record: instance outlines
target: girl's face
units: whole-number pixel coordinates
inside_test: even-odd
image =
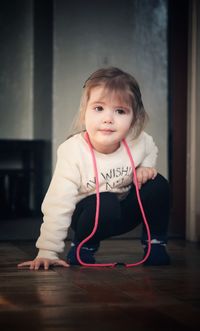
[[[133,111],[130,105],[128,105],[114,92],[109,93],[102,87],[93,87],[90,92],[90,97],[87,104],[85,115],[85,126],[90,138],[92,144],[95,150],[101,153],[107,154],[113,152],[119,148],[121,140],[126,137],[133,122]]]

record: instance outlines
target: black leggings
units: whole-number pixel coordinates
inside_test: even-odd
[[[99,221],[97,230],[93,237],[88,242],[88,244],[98,244],[100,241],[110,237],[126,233],[130,231],[140,224],[143,221],[136,195],[135,187],[133,186],[128,195],[124,200],[120,201],[115,193],[107,192],[100,193],[100,206]],[[150,180],[145,183],[140,190],[140,195],[145,213],[151,232],[151,238],[166,242],[167,238],[167,231],[169,219],[169,185],[167,180],[162,176],[159,173],[154,180]],[[75,235],[75,241],[79,242],[86,238],[93,230],[96,210],[96,195],[91,195],[82,200],[77,204],[72,217],[72,222],[71,226]],[[145,226],[143,226],[142,237],[142,241],[146,241],[147,237]]]

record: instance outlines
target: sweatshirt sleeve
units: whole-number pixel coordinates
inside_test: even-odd
[[[58,149],[57,156],[57,162],[55,170],[48,190],[42,204],[43,220],[40,231],[40,235],[36,243],[36,246],[39,250],[37,257],[41,257],[45,258],[54,259],[58,258],[59,253],[63,252],[64,248],[64,241],[66,238],[68,229],[71,223],[71,217],[74,210],[80,184],[80,173],[78,167],[75,163],[71,161],[73,152],[63,143]]]
[[[148,135],[147,133],[143,132],[145,143],[145,156],[140,166],[147,167],[154,167],[156,166],[158,151],[158,149],[152,137],[153,136]]]

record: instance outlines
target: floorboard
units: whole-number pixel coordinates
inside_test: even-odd
[[[127,268],[120,266],[113,268],[96,268],[74,267],[67,268],[55,267],[48,270],[31,271],[26,269],[17,269],[17,263],[34,257],[36,252],[33,242],[20,241],[0,242],[0,324],[3,331],[19,330],[50,331],[58,330],[63,331],[79,330],[112,331],[124,330],[183,331],[196,331],[200,329],[200,245],[179,240],[171,240],[168,249],[172,258],[172,265],[163,267],[148,267],[140,266],[132,268]],[[109,240],[104,242],[97,256],[98,261],[111,262],[119,261],[132,262],[139,260],[143,254],[138,240]],[[66,251],[69,245],[67,241]]]

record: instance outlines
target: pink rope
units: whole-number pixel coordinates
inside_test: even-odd
[[[145,214],[144,209],[142,204],[140,195],[139,190],[137,178],[136,171],[134,163],[130,150],[126,141],[124,140],[123,139],[123,143],[127,151],[131,164],[133,172],[133,182],[135,185],[136,193],[140,209],[143,219],[146,229],[147,233],[148,243],[148,247],[147,252],[144,258],[140,261],[130,264],[126,264],[126,267],[131,267],[139,265],[145,262],[149,256],[150,255],[151,247],[151,236],[150,231],[147,220]]]
[[[76,254],[78,262],[83,266],[90,267],[113,267],[117,265],[118,264],[117,262],[109,263],[98,263],[92,264],[83,262],[80,257],[80,250],[83,245],[93,237],[93,236],[96,232],[98,225],[99,218],[100,202],[99,183],[97,166],[94,151],[87,132],[86,131],[85,136],[86,140],[89,146],[92,158],[95,177],[96,179],[96,210],[94,226],[92,231],[84,240],[80,242],[77,248]],[[151,250],[151,237],[150,230],[148,224],[142,204],[140,196],[139,190],[136,173],[134,162],[129,148],[125,140],[123,140],[123,143],[125,147],[129,157],[131,164],[133,172],[133,182],[135,186],[136,190],[136,193],[140,209],[146,229],[147,230],[148,246],[147,252],[144,258],[140,261],[134,263],[128,264],[124,264],[127,268],[139,265],[145,262],[147,258],[148,258]]]

